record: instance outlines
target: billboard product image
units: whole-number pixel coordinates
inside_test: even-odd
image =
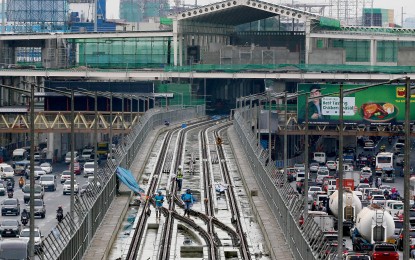
[[[352,123],[393,124],[402,123],[405,119],[405,85],[382,85],[345,95],[343,99],[343,118],[345,123]],[[309,98],[315,98],[308,102],[308,114],[309,122],[322,124],[337,123],[339,119],[340,98],[339,97],[339,84],[319,84],[298,84],[298,92],[309,93]],[[306,95],[300,95],[297,101],[298,122],[301,123],[305,121],[306,105]],[[413,109],[413,104],[415,101],[415,95],[411,95],[411,112],[410,119],[415,120],[415,106]],[[353,89],[366,85],[353,85],[343,85],[343,90]],[[320,96],[325,95],[333,93],[334,94],[318,98]]]

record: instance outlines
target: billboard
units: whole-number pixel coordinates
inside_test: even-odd
[[[386,124],[393,124],[402,123],[405,119],[405,84],[395,85],[383,85],[369,88],[365,90],[344,95],[343,104],[344,113],[343,118],[345,123]],[[332,95],[314,99],[308,103],[308,117],[311,124],[316,123],[321,124],[338,123],[339,117],[339,107],[340,99],[338,94],[339,90],[339,84],[319,84],[298,84],[298,92],[309,93],[309,97],[316,97],[333,93]],[[306,95],[298,96],[297,105],[298,122],[301,123],[305,121],[306,105]],[[411,95],[410,99],[411,103],[410,121],[415,119],[415,109],[414,105],[415,99],[415,95]],[[366,85],[343,85],[343,90],[358,88]]]

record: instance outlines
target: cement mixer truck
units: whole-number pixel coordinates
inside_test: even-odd
[[[343,190],[343,228],[345,233],[349,233],[350,229],[354,226],[354,220],[356,219],[357,215],[362,209],[362,204],[359,198],[350,190]],[[330,196],[329,203],[329,207],[331,214],[338,218],[338,210],[339,206],[338,199],[338,189]]]
[[[393,235],[395,228],[395,224],[392,216],[385,209],[380,206],[376,204],[372,204],[367,207],[363,208],[357,216],[356,223],[352,236],[353,251],[371,251],[375,242],[385,242],[387,238]]]

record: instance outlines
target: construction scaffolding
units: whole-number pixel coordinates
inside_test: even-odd
[[[168,0],[120,0],[120,19],[123,19],[129,22],[140,22],[147,21],[152,17],[156,18],[169,16],[168,15],[170,11],[170,6]]]
[[[67,4],[66,0],[9,0],[7,4],[7,9],[6,13],[8,24],[12,27],[12,31],[16,33],[41,32],[47,32],[66,31],[67,17]]]
[[[363,10],[366,8],[373,8],[373,0],[315,0],[311,3],[306,4],[300,3],[302,1],[285,0],[281,0],[281,4],[297,8],[321,15],[330,17],[341,21],[342,25],[363,25]],[[325,10],[328,9],[328,12]]]

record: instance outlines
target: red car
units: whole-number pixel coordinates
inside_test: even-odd
[[[396,246],[392,244],[384,243],[378,243],[374,244],[373,249],[370,253],[370,256],[371,254],[373,260],[399,260],[399,254],[398,254]]]
[[[74,162],[74,174],[78,175],[81,174],[82,168],[81,170],[81,166],[79,162]],[[71,170],[71,164],[69,164],[68,169],[69,170]]]

